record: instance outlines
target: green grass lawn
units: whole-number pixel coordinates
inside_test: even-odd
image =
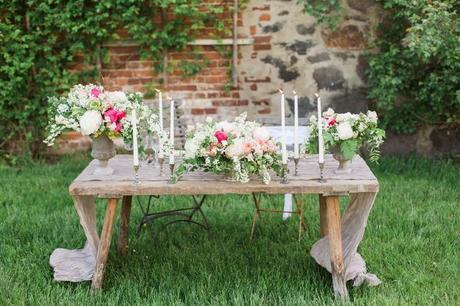
[[[55,283],[48,262],[50,253],[57,247],[78,248],[83,246],[85,237],[67,190],[69,184],[88,162],[86,157],[64,158],[55,165],[33,165],[24,169],[0,168],[0,304],[10,305],[23,304],[41,305],[60,304],[118,304],[251,305],[317,305],[334,303],[330,275],[316,264],[309,255],[309,248],[319,237],[317,196],[308,196],[306,219],[310,227],[301,242],[297,243],[296,218],[284,223],[279,215],[264,215],[257,228],[255,241],[248,240],[253,210],[251,199],[246,196],[209,197],[204,210],[212,226],[212,235],[208,237],[202,229],[189,225],[172,226],[154,241],[150,231],[145,231],[137,238],[134,229],[140,218],[139,205],[134,205],[131,225],[129,255],[124,258],[117,257],[113,242],[103,292],[95,295],[90,292],[90,283]],[[460,164],[447,161],[434,161],[412,158],[385,158],[373,169],[381,184],[381,191],[374,206],[360,250],[367,263],[369,271],[378,275],[383,282],[379,287],[350,289],[351,302],[358,304],[384,305],[407,304],[433,304],[452,305],[460,303]],[[191,199],[185,197],[167,198],[161,200],[158,208],[186,206]],[[282,196],[274,196],[264,203],[273,207],[282,207]],[[99,202],[98,207],[99,218],[103,214],[104,202]]]

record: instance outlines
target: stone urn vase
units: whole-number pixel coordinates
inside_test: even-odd
[[[116,153],[114,144],[112,140],[105,135],[100,135],[100,136],[93,138],[91,155],[93,158],[98,160],[98,164],[94,172],[95,175],[112,175],[115,170],[108,165],[108,160],[115,156]]]
[[[340,152],[340,148],[339,146],[335,146],[330,149],[334,159],[336,159],[339,163],[339,164],[338,168],[333,171],[337,174],[346,174],[351,173],[352,169],[351,168],[351,160],[353,159],[348,159],[344,157],[342,153]]]

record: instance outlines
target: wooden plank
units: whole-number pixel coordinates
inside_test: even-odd
[[[168,184],[167,181],[142,181],[137,185],[130,181],[94,181],[74,182],[69,188],[70,195],[95,195],[108,198],[123,195],[149,195],[153,194],[162,195],[190,195],[213,194],[249,194],[255,192],[259,193],[276,194],[292,193],[321,194],[325,193],[342,194],[366,192],[378,192],[379,188],[378,182],[371,180],[362,181],[362,180],[329,181],[325,183],[321,183],[313,180],[314,181],[291,181],[287,184],[283,184],[279,182],[272,182],[266,185],[261,182],[251,182],[244,184],[237,182],[213,181],[215,182],[203,181],[180,181],[175,184]]]
[[[326,198],[322,195],[320,193],[319,197],[319,201],[320,221],[320,237],[322,237],[326,236],[328,232],[327,229],[328,225],[327,224],[327,212],[326,207],[327,209],[326,202]]]
[[[106,269],[106,265],[112,236],[113,226],[117,203],[118,199],[114,198],[110,198],[108,202],[105,215],[104,222],[98,247],[95,272],[93,276],[92,283],[92,290],[95,291],[101,288],[102,286],[104,274]]]
[[[120,229],[117,246],[117,252],[120,256],[124,256],[126,254],[128,246],[129,222],[131,212],[132,200],[132,196],[124,196],[123,199],[121,212],[120,225]]]
[[[331,263],[331,269],[333,284],[333,288],[335,296],[343,300],[348,299],[348,293],[345,278],[345,269],[343,257],[343,250],[341,232],[340,207],[339,206],[339,197],[335,196],[324,197],[326,202],[327,220]]]

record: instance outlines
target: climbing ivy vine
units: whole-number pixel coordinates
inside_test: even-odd
[[[153,59],[157,73],[165,68],[163,59],[166,52],[183,50],[196,35],[206,27],[212,26],[218,35],[220,29],[226,28],[220,15],[223,11],[225,4],[208,4],[204,1],[192,0],[108,0],[38,1],[0,0],[0,123],[0,155],[7,158],[11,152],[20,152],[34,156],[38,155],[44,150],[41,143],[46,119],[46,97],[64,91],[77,82],[88,81],[97,82],[101,67],[107,54],[103,44],[118,39],[117,30],[125,30],[131,38],[140,44],[139,51],[142,58]],[[187,76],[195,75],[207,61],[198,61],[173,63],[171,69],[179,69]],[[73,71],[73,64],[82,59],[86,69]]]

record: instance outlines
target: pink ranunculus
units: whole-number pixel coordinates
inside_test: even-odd
[[[267,145],[268,141],[266,140],[258,139],[260,140],[256,140],[261,150],[265,152],[266,150],[267,152]]]
[[[91,90],[91,94],[93,97],[98,98],[101,93],[101,91],[97,88],[92,88]]]
[[[215,138],[216,137],[218,141],[218,143],[222,143],[222,141],[226,141],[228,139],[228,135],[225,132],[221,131],[216,131],[214,134]]]
[[[243,145],[243,151],[245,155],[247,155],[251,153],[253,149],[253,144],[250,142],[245,142]]]

